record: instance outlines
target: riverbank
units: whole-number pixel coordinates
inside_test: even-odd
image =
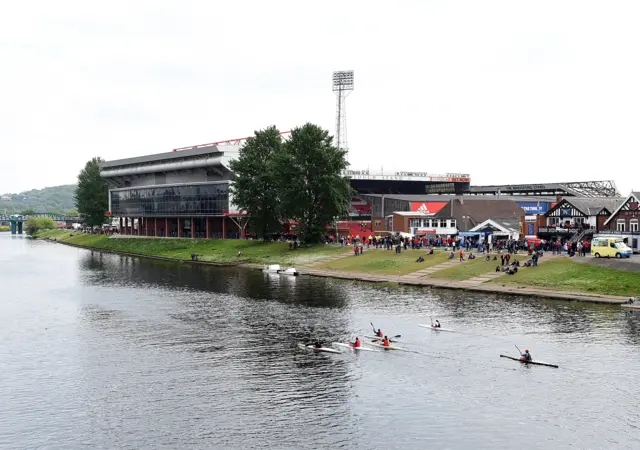
[[[0,232],[8,232],[10,231],[10,227],[8,226],[0,226]]]
[[[180,262],[192,262],[191,254],[198,255],[198,262],[207,264],[222,265],[257,264],[261,265],[268,264],[299,265],[312,264],[347,252],[338,246],[320,244],[315,246],[301,247],[292,251],[287,243],[279,242],[267,242],[247,240],[201,240],[124,237],[85,233],[67,230],[50,230],[38,233],[37,238],[51,240],[67,245],[135,256],[149,257]]]
[[[342,248],[337,245],[318,245],[291,250],[286,243],[266,243],[259,241],[235,240],[206,240],[109,237],[104,235],[93,235],[65,230],[52,230],[39,234],[37,238],[53,240],[63,244],[121,254],[192,263],[191,253],[199,255],[197,263],[219,265],[242,265],[257,269],[266,264],[278,264],[294,266],[301,274],[378,283],[385,283],[487,292],[600,303],[624,304],[630,297],[640,296],[640,274],[583,264],[574,261],[565,256],[547,255],[540,259],[540,266],[533,268],[521,267],[516,275],[508,275],[494,270],[501,255],[490,255],[491,260],[485,262],[482,255],[472,260],[449,259],[447,252],[436,251],[432,256],[418,250],[407,250],[398,255],[393,251],[366,248],[363,255],[355,256],[350,248]],[[527,255],[514,255],[512,260],[518,260],[523,264]],[[425,261],[416,261],[422,255]]]

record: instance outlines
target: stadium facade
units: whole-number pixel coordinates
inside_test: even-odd
[[[240,213],[233,208],[233,201],[230,190],[233,175],[229,163],[238,156],[239,145],[206,144],[170,152],[105,162],[101,166],[101,176],[109,185],[109,215],[119,220],[120,229],[127,234],[162,237],[217,238],[238,238],[242,236],[244,224]]]
[[[157,237],[226,239],[245,237],[247,218],[234,204],[230,188],[234,178],[231,168],[231,161],[239,156],[239,149],[244,138],[177,149],[169,152],[104,162],[101,166],[101,175],[109,186],[109,215],[115,220],[123,234]],[[520,185],[472,186],[469,174],[451,173],[441,175],[422,172],[403,172],[381,173],[350,170],[345,173],[356,193],[352,201],[349,216],[335,224],[327,224],[341,234],[358,234],[394,230],[392,216],[394,212],[406,212],[407,221],[433,216],[453,199],[464,197],[465,201],[501,199],[515,201],[522,209],[524,214],[545,214],[563,197],[610,197],[619,195],[613,182],[605,181]]]
[[[244,237],[247,217],[234,205],[230,187],[233,181],[233,174],[230,167],[231,161],[238,157],[242,139],[177,149],[170,152],[104,162],[101,166],[101,176],[109,185],[109,216],[116,220],[124,234],[158,237],[225,239]],[[468,174],[431,174],[420,172],[373,173],[368,171],[346,171],[345,176],[349,178],[356,192],[371,195],[391,196],[401,194],[426,195],[436,192],[462,195],[470,191],[470,178]],[[345,218],[346,228],[340,228],[340,232],[351,232],[354,226],[359,227],[365,220],[367,229],[371,230],[372,216],[371,204],[357,197],[352,200],[350,218]],[[383,223],[384,212],[379,210],[378,222]]]

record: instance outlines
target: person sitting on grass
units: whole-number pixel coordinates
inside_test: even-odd
[[[468,259],[471,260],[476,259],[476,257],[473,253],[469,253]]]
[[[490,255],[488,255],[484,258],[483,262],[489,262],[491,259]]]
[[[454,252],[452,250],[449,255],[448,259],[453,259],[455,256]]]
[[[428,255],[433,255],[434,253],[434,249],[432,248],[431,247],[429,252]]]
[[[417,263],[424,262],[424,259],[421,255],[416,261]]]

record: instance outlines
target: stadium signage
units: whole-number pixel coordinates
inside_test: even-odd
[[[406,180],[411,181],[412,179],[420,181],[424,181],[427,180],[437,182],[470,182],[470,177],[466,174],[448,174],[445,176],[437,175],[433,175],[423,172],[396,172],[393,174],[372,174],[366,170],[359,171],[353,170],[348,170],[344,172],[346,176],[351,178],[363,180]]]
[[[411,202],[411,211],[423,214],[434,214],[441,210],[445,206],[449,203],[447,202]]]
[[[551,233],[570,234],[574,234],[579,230],[577,229],[566,228],[546,227],[540,227],[538,231],[540,232],[538,233]]]
[[[517,202],[518,206],[520,206],[526,213],[533,214],[543,214],[547,212],[549,208],[549,204],[545,202]]]

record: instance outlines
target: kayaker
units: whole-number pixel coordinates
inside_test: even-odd
[[[381,329],[378,329],[377,332],[375,332],[376,336],[379,337],[383,337],[383,332],[382,334]],[[375,329],[373,330],[375,331]]]
[[[314,348],[322,348],[322,343],[320,341],[316,341],[315,345],[314,343]]]
[[[434,326],[434,327],[439,328],[441,327],[441,323],[440,325],[439,320],[436,320]]]
[[[361,347],[361,343],[359,338],[357,337],[356,336],[355,342],[350,345],[353,345],[351,346],[356,348]]]
[[[387,336],[384,336],[384,338],[382,342],[382,345],[386,347],[388,347],[390,346],[390,342]]]
[[[531,354],[530,354],[528,349],[526,349],[524,353],[521,354],[522,359],[527,361],[531,361],[532,359]]]

